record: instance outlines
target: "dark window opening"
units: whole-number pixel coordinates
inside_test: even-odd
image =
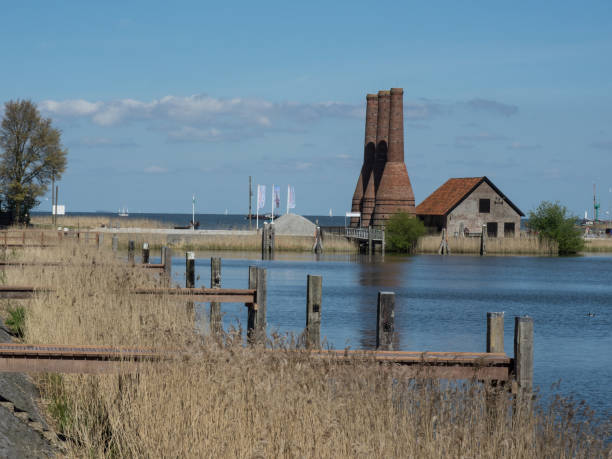
[[[515,233],[515,223],[513,222],[507,222],[505,223],[504,224],[504,237],[514,237]]]
[[[479,212],[482,213],[490,213],[490,199],[480,199],[479,202]]]
[[[497,237],[498,231],[498,223],[496,222],[488,222],[487,225],[487,236],[490,237]]]

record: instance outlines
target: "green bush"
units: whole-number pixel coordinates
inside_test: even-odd
[[[401,212],[394,215],[387,221],[386,230],[386,237],[387,247],[389,251],[403,253],[413,253],[418,239],[425,234],[425,227],[422,221],[404,212]]]
[[[567,208],[558,202],[552,203],[544,200],[536,209],[529,212],[528,227],[542,236],[554,240],[559,244],[559,255],[574,254],[582,250],[584,243],[581,230],[577,227],[578,223],[578,217],[569,215]]]
[[[6,325],[11,333],[16,336],[20,338],[24,337],[25,317],[25,308],[20,306],[15,308],[8,308],[8,316],[6,320]]]

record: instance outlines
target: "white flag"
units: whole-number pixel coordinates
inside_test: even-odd
[[[290,185],[288,187],[288,198],[287,205],[288,209],[291,209],[295,208],[295,194],[294,187]]]
[[[265,204],[266,186],[264,185],[258,185],[257,188],[257,208],[260,209],[264,208]]]

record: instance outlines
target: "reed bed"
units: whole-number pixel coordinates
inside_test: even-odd
[[[558,244],[553,241],[535,236],[521,235],[520,237],[510,238],[487,238],[486,243],[486,250],[487,254],[505,255],[558,255]],[[481,241],[479,237],[448,237],[448,244],[452,254],[479,254]],[[419,238],[416,248],[417,253],[437,253],[440,246],[441,238],[441,234],[436,235],[430,235]]]
[[[547,405],[532,405],[519,398],[515,410],[506,392],[492,393],[476,381],[442,384],[428,379],[414,380],[405,377],[401,367],[380,365],[367,359],[346,363],[312,357],[288,337],[272,336],[267,347],[277,347],[275,352],[245,346],[240,325],[214,340],[197,335],[192,311],[181,298],[168,296],[140,297],[127,294],[129,288],[155,285],[162,281],[149,271],[130,269],[108,251],[66,242],[62,247],[25,250],[22,259],[38,259],[45,250],[47,259],[74,261],[76,266],[6,268],[6,283],[61,287],[56,292],[22,302],[26,308],[25,341],[32,343],[133,345],[186,351],[190,357],[144,365],[139,375],[48,375],[37,378],[53,426],[67,438],[64,454],[69,457],[369,457],[488,457],[528,458],[610,457],[610,424],[598,420],[585,406],[560,398]],[[489,403],[496,394],[497,405]]]
[[[65,215],[63,216],[57,216],[57,226],[66,227],[76,229],[94,229],[104,227],[114,227],[118,225],[122,228],[145,228],[156,229],[171,228],[170,224],[151,219],[139,218],[126,218],[102,216],[75,216]],[[31,217],[31,224],[38,227],[49,228],[53,228],[52,219],[51,215],[36,215]]]
[[[612,253],[612,237],[607,237],[605,238],[591,238],[585,239],[585,242],[583,250],[585,252],[603,252]]]

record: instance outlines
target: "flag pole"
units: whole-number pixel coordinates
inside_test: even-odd
[[[193,194],[192,199],[192,229],[195,230],[195,194]]]
[[[290,213],[289,212],[289,207],[290,191],[290,185],[288,185],[287,198],[287,203],[286,214]]]
[[[272,208],[271,219],[272,224],[274,220],[274,207],[275,203],[274,188],[274,183],[272,186],[272,195],[271,204]]]

